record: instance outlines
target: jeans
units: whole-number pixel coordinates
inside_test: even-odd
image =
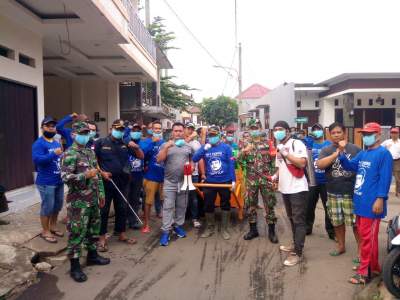
[[[107,233],[108,223],[108,219],[110,208],[112,202],[114,203],[115,215],[115,226],[114,231],[117,233],[126,232],[126,214],[127,206],[121,195],[119,193],[115,188],[111,182],[104,180],[105,194],[105,206],[101,210],[101,224],[100,235],[103,235]],[[122,193],[126,196],[126,190],[128,186],[128,179],[125,178],[113,177],[114,182]]]
[[[287,215],[290,221],[292,232],[295,251],[298,256],[302,256],[305,241],[306,233],[306,222],[307,196],[308,192],[303,192],[292,194],[282,194],[283,199]]]
[[[198,195],[196,191],[197,190],[195,190],[189,191],[188,209],[190,212],[191,217],[194,221],[194,219],[199,219]],[[198,175],[194,175],[196,176],[192,176],[192,182],[194,183],[198,183],[199,178]]]
[[[51,185],[37,185],[38,190],[41,198],[41,207],[40,216],[48,217],[52,215],[57,214],[61,211],[63,205],[64,195],[64,184],[60,184],[55,186]]]
[[[327,192],[325,183],[317,186],[311,187],[309,188],[309,192],[307,206],[307,214],[306,218],[307,232],[310,233],[312,232],[313,226],[315,219],[315,211],[318,200],[320,197],[322,202],[325,214],[325,228],[328,234],[334,233],[334,228],[329,217],[327,209]]]
[[[131,179],[129,186],[129,192],[128,199],[129,203],[136,213],[137,214],[139,213],[140,207],[141,206],[140,199],[142,189],[143,185],[143,178],[137,177]],[[129,226],[132,227],[137,224],[138,224],[138,222],[137,218],[130,209],[131,208],[127,208],[127,218]]]

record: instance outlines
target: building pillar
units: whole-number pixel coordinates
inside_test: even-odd
[[[353,93],[349,93],[344,95],[343,96],[343,122],[345,127],[354,127],[354,95]]]

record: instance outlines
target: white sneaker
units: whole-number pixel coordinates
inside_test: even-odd
[[[298,264],[300,261],[301,263],[301,257],[297,256],[299,255],[293,254],[295,255],[289,255],[286,260],[285,260],[283,264],[286,266],[294,266]]]
[[[279,249],[284,252],[294,252],[294,245],[292,244],[289,246],[281,245]]]
[[[196,219],[195,220],[194,218],[193,223],[194,228],[200,228],[201,227],[201,223]]]

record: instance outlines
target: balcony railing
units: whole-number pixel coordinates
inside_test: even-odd
[[[137,39],[146,50],[153,59],[156,60],[156,48],[155,43],[146,27],[144,25],[137,14],[132,4],[131,0],[121,0],[126,9],[128,13],[129,17],[128,29]]]

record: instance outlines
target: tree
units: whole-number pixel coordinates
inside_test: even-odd
[[[195,103],[191,96],[186,95],[188,91],[196,90],[185,84],[176,84],[173,80],[176,76],[161,76],[160,83],[160,87],[161,101],[168,106],[182,110],[184,110],[186,107],[194,105]],[[162,17],[155,17],[153,21],[149,26],[148,29],[151,35],[162,51],[165,51],[178,48],[169,45],[176,38],[174,32],[166,30],[166,26],[163,24],[164,20]]]
[[[225,126],[225,125],[233,122],[237,122],[238,118],[238,106],[237,102],[233,99],[229,97],[220,95],[216,99],[210,98],[204,99],[201,105],[201,116],[208,124],[212,125]]]

